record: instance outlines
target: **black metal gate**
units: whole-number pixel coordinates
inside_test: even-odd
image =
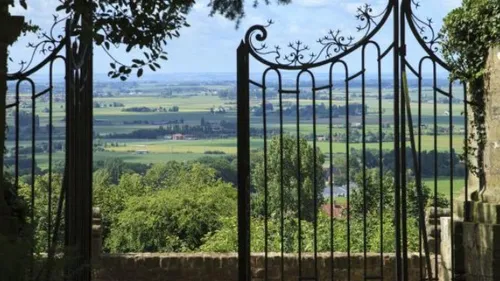
[[[80,13],[73,13],[62,19],[56,18],[51,30],[41,36],[41,41],[30,46],[33,53],[27,62],[21,62],[21,69],[8,75],[7,79],[10,90],[7,95],[7,126],[6,151],[4,162],[16,193],[28,199],[27,205],[28,221],[23,233],[29,240],[30,259],[25,264],[28,273],[27,280],[90,280],[91,276],[92,159],[93,134],[92,130],[93,66],[92,16],[90,10]],[[57,67],[64,70],[64,77],[58,81],[54,73]],[[32,63],[39,53],[46,55],[34,67]],[[56,33],[59,29],[63,31],[61,36]]]
[[[443,207],[453,213],[455,186],[464,184],[467,195],[467,168],[458,156],[460,150],[467,152],[467,103],[465,86],[441,77],[439,73],[448,73],[449,67],[437,56],[440,38],[430,19],[422,21],[415,12],[420,4],[414,0],[388,0],[384,10],[375,12],[369,4],[360,7],[356,16],[361,23],[358,30],[362,37],[358,41],[337,31],[331,31],[317,41],[319,45],[317,53],[309,53],[309,47],[299,41],[289,44],[286,51],[277,46],[270,48],[266,42],[272,24],[252,26],[247,32],[237,51],[238,131],[238,193],[239,280],[411,280],[437,280],[441,274],[441,261],[445,254],[439,252],[439,220],[437,215]],[[382,28],[392,28],[391,42],[384,45],[374,41]],[[257,79],[249,69],[253,63],[265,66],[265,71]],[[414,61],[408,54],[416,49],[423,50],[424,56]],[[451,275],[455,275],[453,246],[447,256],[451,257]],[[375,76],[370,76],[367,70],[369,59],[373,62]],[[382,69],[388,65],[391,77],[384,78]],[[425,209],[434,214],[431,222],[426,221]],[[354,57],[361,58],[361,63],[354,65],[348,61]],[[337,186],[334,179],[344,177],[344,186]],[[464,182],[458,182],[458,173]],[[428,186],[424,188],[423,178]]]

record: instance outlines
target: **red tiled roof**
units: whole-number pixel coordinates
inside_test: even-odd
[[[324,213],[330,217],[334,217],[337,218],[342,217],[343,212],[345,208],[344,206],[334,203],[333,208],[333,215],[332,212],[332,207],[330,203],[329,203],[327,204],[326,204],[321,207]]]

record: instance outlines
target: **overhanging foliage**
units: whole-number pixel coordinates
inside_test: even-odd
[[[473,116],[471,123],[472,131],[469,137],[469,155],[464,155],[471,172],[478,176],[481,189],[485,187],[486,181],[484,170],[484,152],[487,137],[485,127],[485,88],[484,81],[485,69],[489,48],[494,45],[500,43],[500,0],[463,0],[462,6],[449,13],[445,18],[441,33],[443,38],[442,47],[443,56],[451,68],[450,79],[459,80],[468,85],[468,94]],[[471,163],[470,158],[477,159],[477,163]]]

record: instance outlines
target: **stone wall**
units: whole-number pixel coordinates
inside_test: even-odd
[[[109,254],[101,255],[99,263],[96,265],[94,281],[204,281],[208,280],[215,281],[237,281],[238,261],[237,254],[153,254]],[[344,253],[335,253],[333,261],[335,270],[333,280],[347,280],[348,256]],[[298,280],[298,260],[296,255],[284,255],[284,280]],[[268,281],[281,280],[281,257],[277,254],[270,254],[268,258]],[[329,254],[318,254],[318,280],[331,280],[331,259]],[[265,276],[264,263],[265,259],[263,254],[254,254],[251,259],[253,281],[263,281]],[[363,281],[363,254],[354,254],[350,256],[351,266],[351,281]],[[383,256],[384,280],[390,281],[395,280],[395,255],[388,254]],[[373,277],[379,275],[381,262],[380,254],[368,254],[367,258],[368,276]],[[314,277],[314,255],[304,254],[302,258],[302,276],[309,277]],[[419,273],[420,267],[419,258],[417,254],[409,256],[409,272],[410,280],[419,280]],[[305,280],[316,280],[314,279],[301,279]]]
[[[436,208],[433,206],[426,208],[425,217],[427,236],[430,254],[440,254],[441,234],[441,222],[440,217],[450,217],[450,208]]]
[[[486,189],[478,194],[463,194],[460,199],[455,201],[453,219],[441,217],[441,251],[442,255],[441,264],[443,270],[440,280],[455,280],[478,281],[495,281],[500,280],[500,47],[498,46],[490,50],[485,73],[485,99],[486,103],[485,122],[487,134],[487,141],[485,149],[485,163]],[[469,175],[469,192],[478,190],[478,182],[476,177]],[[469,201],[465,202],[465,196],[469,197]],[[451,254],[454,250],[453,260]]]
[[[500,146],[500,85],[500,46],[490,49],[486,66],[485,79],[485,101],[486,105],[485,110],[485,124],[487,136],[487,141],[485,149],[485,162],[486,190],[482,195],[483,202],[498,204],[500,203],[500,195],[498,191],[500,190]]]

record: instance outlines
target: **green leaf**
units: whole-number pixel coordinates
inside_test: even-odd
[[[137,73],[137,77],[142,77],[143,73],[143,69],[141,68],[139,69],[138,69]]]

